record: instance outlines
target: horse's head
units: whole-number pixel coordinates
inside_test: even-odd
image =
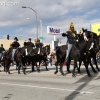
[[[86,29],[82,29],[83,31],[83,36],[86,36],[89,42],[88,42],[90,46],[91,43],[91,45],[95,51],[98,51],[99,49],[99,36],[97,36],[97,34],[93,32],[89,31]]]
[[[92,32],[91,32],[86,29],[82,28],[83,34],[82,32],[84,40],[87,41],[89,41],[87,40],[91,38],[92,40],[93,37]]]
[[[27,47],[22,47],[21,54],[24,56],[29,56],[33,55],[33,48],[29,46]]]
[[[27,47],[27,51],[29,56],[34,56],[35,55],[34,50],[32,47]]]

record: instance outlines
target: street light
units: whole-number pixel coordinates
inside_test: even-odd
[[[43,38],[42,27],[42,20],[37,19],[40,21],[41,29],[41,42],[43,42]]]
[[[36,20],[40,21],[41,31],[41,42],[43,42],[43,34],[42,31],[43,33],[42,28],[42,20],[38,19]],[[29,20],[30,20],[30,18],[26,18]],[[35,18],[34,17],[34,19],[35,19]]]
[[[37,27],[36,32],[37,30],[37,40],[38,38],[38,26],[37,15],[37,11],[33,9],[30,7],[22,6],[22,8],[28,8],[34,11],[36,16],[36,21]]]

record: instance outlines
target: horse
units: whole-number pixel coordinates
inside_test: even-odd
[[[41,62],[44,62],[45,64],[46,70],[48,71],[47,65],[47,61],[48,61],[46,57],[42,55],[37,54],[32,56],[31,55],[30,59],[32,63],[32,71],[36,71],[34,69],[35,64],[37,68],[38,73],[39,71],[40,73],[40,66]],[[37,67],[37,62],[39,62],[39,65]]]
[[[43,47],[42,48],[40,52],[40,54],[45,56],[46,58],[48,54],[49,56],[50,52],[50,45],[47,45]]]
[[[27,63],[30,64],[31,63],[30,60],[30,52],[31,50],[32,52],[33,48],[29,46],[25,46],[21,48],[17,48],[15,52],[15,56],[14,54],[15,58],[15,60],[18,65],[18,74],[20,74],[20,69],[22,66],[23,74],[26,74],[26,70],[25,72]]]
[[[76,76],[75,71],[76,66],[77,68],[78,70],[77,61],[78,61],[82,60],[85,66],[88,76],[91,77],[91,75],[89,71],[86,59],[86,55],[85,54],[83,54],[87,52],[89,48],[87,50],[87,43],[89,46],[90,44],[89,45],[87,40],[86,42],[84,39],[84,35],[83,34],[80,36],[78,36],[78,42],[76,42],[74,46],[72,48],[69,55],[67,65],[66,63],[67,69],[67,71],[70,73],[69,67],[70,69],[70,63],[73,58],[74,62],[74,65],[72,75],[74,78]],[[66,75],[63,73],[62,66],[63,68],[63,63],[65,59],[66,54],[67,53],[63,54],[63,56],[61,60],[60,66],[60,70],[62,75]],[[93,36],[90,34],[85,34],[87,38],[91,38]],[[57,57],[59,55],[60,58],[61,53],[59,53],[60,52],[60,51],[58,52],[57,50],[58,54],[57,52],[56,55],[57,53]],[[55,74],[58,72],[56,69]],[[56,49],[58,50],[60,49]]]
[[[20,68],[22,65],[23,73],[26,74],[26,70],[25,72],[27,63],[28,63],[28,65],[32,64],[32,73],[34,70],[34,65],[38,66],[36,65],[36,61],[37,62],[41,63],[42,60],[46,63],[47,59],[44,57],[43,56],[45,55],[41,55],[45,53],[42,53],[42,48],[38,47],[33,49],[33,48],[27,45],[21,48],[18,48],[15,52],[15,60],[17,64],[18,62],[18,74],[20,74]],[[50,47],[51,46],[46,46],[45,49],[46,47],[45,52],[47,50],[48,53],[50,50],[49,51]],[[48,71],[47,66],[45,63],[46,67],[46,71],[47,69]]]
[[[39,73],[40,71],[40,66],[41,62],[44,62],[45,64],[46,69],[48,72],[47,63],[47,56],[50,52],[50,45],[46,45],[45,47],[40,48],[36,48],[30,51],[31,59],[30,59],[32,63],[32,71],[34,71],[34,66],[35,64]],[[39,62],[39,66],[37,66],[37,62]]]
[[[96,55],[99,50],[99,36],[97,36],[97,34],[93,32],[89,31],[86,30],[88,29],[84,30],[84,32],[86,32],[88,34],[92,34],[92,38],[91,41],[92,43],[90,48],[87,54],[87,62],[89,66],[89,63],[94,73],[98,73],[97,72],[94,68],[91,61],[91,59],[92,57],[96,66],[96,68],[99,72],[100,70],[97,63],[96,56]],[[80,70],[80,68],[82,61],[80,61],[79,66],[79,73],[81,73]]]
[[[8,49],[10,50],[5,51],[2,57],[2,60],[1,58],[4,68],[4,70],[7,74],[7,71],[9,75],[10,73],[10,69],[9,71],[10,65],[13,61],[12,60],[12,52],[11,54],[12,49]]]

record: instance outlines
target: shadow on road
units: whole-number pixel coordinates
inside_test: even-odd
[[[84,83],[80,85],[80,84],[79,85],[79,87],[75,90],[80,91],[82,91],[84,87],[88,85],[88,83],[92,81],[98,74],[94,74],[92,78],[89,78],[87,75],[83,77],[79,80],[76,82],[74,83],[81,83],[84,82]],[[64,99],[67,100],[73,100],[79,95],[76,95],[80,93],[73,91],[75,92],[73,92]],[[85,91],[85,90],[84,89],[84,91]]]

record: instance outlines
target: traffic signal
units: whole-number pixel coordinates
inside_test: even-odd
[[[7,35],[7,40],[9,40],[9,35]]]

